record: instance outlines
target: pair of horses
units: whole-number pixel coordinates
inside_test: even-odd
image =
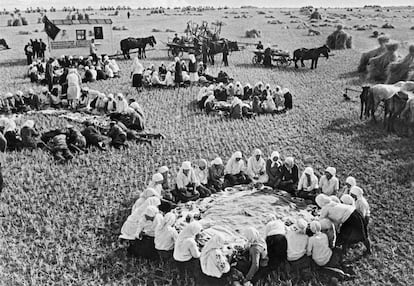
[[[151,37],[139,38],[135,38],[131,37],[121,40],[120,43],[121,49],[125,60],[126,59],[130,59],[130,56],[129,51],[132,49],[138,49],[138,58],[146,58],[146,46],[149,45],[153,48],[157,42],[154,36],[149,36]]]
[[[311,60],[311,69],[316,69],[317,67],[318,60],[321,55],[325,56],[327,60],[329,58],[330,48],[326,45],[324,45],[318,48],[308,49],[304,48],[298,49],[293,52],[293,60],[295,63],[295,68],[298,68],[297,62],[300,60],[301,62],[301,66],[305,68],[304,60]]]
[[[385,84],[377,84],[371,87],[369,86],[364,86],[360,97],[361,106],[360,113],[360,119],[372,116],[373,121],[376,122],[375,112],[382,101],[384,103],[384,117],[383,124],[385,129],[389,132],[395,132],[395,121],[403,112],[409,99],[409,93],[414,91],[414,82],[399,82],[393,85]]]

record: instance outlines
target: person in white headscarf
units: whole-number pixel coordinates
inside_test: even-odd
[[[265,113],[274,113],[278,110],[277,109],[273,96],[271,92],[268,92],[266,96],[266,98],[263,104],[263,109]]]
[[[188,65],[188,69],[190,78],[190,81],[193,85],[193,83],[198,82],[199,78],[197,70],[197,62],[194,54],[190,54],[189,56],[190,60]]]
[[[125,222],[124,223],[121,229],[121,233],[120,238],[130,240],[134,240],[140,221],[143,216],[144,212],[148,206],[159,206],[160,202],[159,198],[155,197],[150,197],[147,199],[140,205],[134,209],[134,207],[132,211]]]
[[[361,213],[365,221],[366,225],[369,223],[370,213],[370,209],[369,205],[367,201],[363,195],[363,191],[360,187],[356,186],[352,186],[350,190],[350,194],[355,201],[355,206],[357,210]]]
[[[184,275],[186,272],[190,274],[194,274],[196,268],[199,267],[199,259],[201,255],[196,241],[196,237],[202,230],[202,225],[197,221],[193,221],[184,227],[184,228],[179,234],[174,247],[173,257],[177,264],[180,274]]]
[[[108,78],[114,78],[114,72],[110,66],[109,63],[109,61],[105,61],[104,70]]]
[[[338,194],[338,197],[340,197],[345,194],[349,194],[350,193],[350,189],[354,186],[357,186],[357,183],[355,178],[351,176],[349,176],[346,178],[345,185]]]
[[[260,235],[257,229],[253,227],[248,227],[242,232],[243,236],[247,239],[249,251],[249,261],[244,265],[239,265],[242,263],[238,261],[237,269],[242,268],[242,271],[245,276],[245,280],[254,283],[260,278],[257,274],[260,267],[266,267],[268,264],[267,246],[265,241]]]
[[[355,201],[354,199],[351,195],[347,194],[343,194],[340,199],[340,200],[343,204],[350,205],[355,207]]]
[[[158,192],[153,188],[149,186],[140,194],[140,196],[139,197],[134,204],[132,208],[132,212],[133,212],[144,204],[144,202],[146,202],[148,198],[155,197],[159,199],[160,199],[160,196]]]
[[[229,98],[229,99],[234,97],[235,93],[235,91],[233,83],[229,83],[226,88],[227,97]]]
[[[250,100],[252,98],[253,94],[253,90],[250,84],[248,83],[247,82],[243,88],[243,98],[241,99],[246,100]]]
[[[162,221],[158,225],[155,230],[155,238],[154,243],[159,255],[162,260],[168,260],[172,258],[175,243],[178,237],[178,233],[174,226],[176,220],[176,216],[173,212],[168,212],[164,217]]]
[[[211,238],[205,245],[201,251],[200,262],[202,272],[209,277],[220,278],[226,273],[230,272],[230,265],[228,260],[222,250],[225,244],[225,240],[224,236],[218,233]],[[211,279],[211,285],[217,285],[219,283],[214,283],[215,279]]]
[[[299,173],[297,165],[294,162],[294,158],[292,157],[286,157],[285,160],[284,164],[282,168],[281,180],[279,186],[279,188],[292,194],[296,194],[297,187],[299,180]]]
[[[114,100],[115,102],[115,112],[118,113],[125,113],[128,107],[129,106],[127,101],[123,95],[122,93],[117,93]]]
[[[300,218],[290,228],[287,232],[286,236],[287,242],[287,261],[296,261],[300,259],[306,255],[308,240],[308,236],[306,235],[306,231],[308,224],[305,220]]]
[[[184,161],[177,175],[176,180],[176,187],[173,193],[176,200],[176,202],[186,202],[191,200],[195,200],[199,198],[199,194],[196,188],[200,184],[195,174],[195,173],[190,161]]]
[[[160,173],[163,177],[163,182],[162,184],[163,190],[168,190],[170,188],[169,183],[169,178],[170,174],[169,173],[169,169],[166,165],[162,166],[158,169],[158,173]]]
[[[278,186],[281,179],[282,169],[283,163],[280,159],[280,155],[278,151],[274,151],[270,154],[272,155],[267,159],[266,164],[266,171],[268,178],[266,185],[275,189]]]
[[[287,262],[287,241],[286,237],[287,229],[285,224],[280,220],[272,220],[266,224],[265,230],[266,238],[267,251],[269,260],[268,265],[271,269],[275,269],[282,263]]]
[[[168,70],[166,74],[165,79],[164,81],[166,86],[169,87],[173,87],[175,85],[174,80],[173,71],[174,67],[171,71],[171,68],[168,68]]]
[[[336,176],[336,169],[332,167],[327,167],[325,171],[325,174],[321,177],[319,182],[319,186],[321,189],[322,193],[326,194],[327,195],[336,195],[339,190],[339,181]]]
[[[160,211],[164,212],[165,213],[169,212],[170,210],[176,207],[171,194],[168,190],[164,190],[163,187],[164,178],[162,174],[160,173],[155,173],[152,177],[152,178],[149,184],[148,183],[148,188],[153,188],[157,194],[158,198],[160,196],[161,204],[159,207]]]
[[[142,87],[142,84],[144,69],[143,65],[141,64],[137,55],[137,57],[134,58],[132,68],[131,74],[132,82],[132,87],[138,88],[137,89]]]
[[[67,93],[67,97],[68,103],[70,108],[74,108],[76,107],[76,103],[79,98],[81,94],[81,88],[80,86],[82,81],[81,77],[75,68],[70,68],[68,72],[67,79],[68,86]]]
[[[310,228],[313,234],[309,239],[307,247],[307,255],[311,257],[316,264],[320,266],[326,266],[330,260],[332,255],[332,251],[329,246],[328,236],[325,233],[321,232],[321,224],[317,221],[312,221],[310,224]]]
[[[208,185],[210,189],[213,193],[218,192],[223,190],[224,176],[224,167],[222,159],[219,156],[212,161],[211,162],[208,172]]]
[[[274,100],[276,107],[277,110],[282,109],[283,109],[284,105],[283,93],[281,91],[281,87],[278,85],[276,85],[274,90],[273,93]]]
[[[116,105],[114,96],[111,92],[109,95],[108,93],[107,99],[106,110],[108,113],[112,113],[116,111]]]
[[[243,99],[243,96],[244,92],[243,87],[240,81],[237,81],[235,84],[234,91],[234,95],[240,98],[241,99]]]
[[[248,159],[246,173],[252,181],[254,183],[265,183],[268,181],[268,177],[266,173],[266,163],[262,156],[264,155],[260,149],[255,149],[251,157]]]
[[[114,77],[120,77],[120,70],[119,66],[116,61],[115,59],[111,59],[108,64],[109,68],[113,71]]]
[[[194,169],[195,175],[199,184],[198,184],[196,188],[199,193],[201,198],[207,197],[211,195],[211,191],[208,186],[208,164],[206,160],[204,159],[200,159],[196,161]]]
[[[151,260],[155,260],[159,258],[158,253],[155,247],[154,238],[155,240],[155,230],[162,220],[163,219],[157,207],[152,205],[147,207],[146,208],[138,224],[135,234],[136,240],[132,241],[128,249],[129,253],[136,257],[140,257],[145,258]]]
[[[31,150],[36,149],[37,147],[41,148],[45,148],[46,146],[43,141],[40,140],[39,135],[39,134],[35,128],[35,122],[32,120],[27,120],[21,127],[20,134],[21,140],[22,138],[22,147],[27,148]]]
[[[298,187],[298,197],[309,200],[314,200],[315,196],[316,196],[316,192],[318,189],[318,179],[314,173],[313,168],[311,167],[306,167],[302,175],[299,180]]]
[[[240,184],[247,184],[251,181],[250,180],[246,175],[245,173],[246,169],[246,165],[243,159],[242,154],[240,151],[238,151],[234,153],[228,161],[225,167],[224,174],[225,174],[224,178],[225,180],[224,187],[228,187]]]
[[[253,96],[258,96],[261,100],[263,96],[263,82],[260,81],[256,83],[253,89]]]
[[[162,87],[166,85],[165,81],[161,81],[161,79],[160,79],[158,71],[154,71],[151,76],[151,86],[156,87]]]

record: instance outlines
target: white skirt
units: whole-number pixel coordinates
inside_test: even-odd
[[[199,81],[199,77],[197,72],[193,72],[195,73],[190,73],[190,81],[193,82],[197,82]]]
[[[68,85],[67,95],[67,99],[70,100],[75,100],[79,98],[81,93],[81,90],[79,85],[70,85],[69,87]]]

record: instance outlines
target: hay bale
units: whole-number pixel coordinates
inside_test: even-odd
[[[176,31],[171,29],[170,29],[166,29],[165,32],[169,32],[172,33]]]
[[[156,28],[154,28],[150,31],[155,33],[158,32],[162,32],[162,31]]]
[[[408,80],[409,74],[413,69],[414,71],[414,66],[412,66],[414,62],[414,45],[410,45],[408,54],[406,57],[399,61],[390,63],[387,68],[387,77],[386,84],[393,84],[399,81],[404,81]]]
[[[399,44],[395,42],[391,43],[386,43],[386,52],[376,57],[370,59],[367,68],[368,73],[367,78],[373,80],[383,82],[387,79],[387,70],[388,66],[391,62],[395,62],[397,60],[398,56],[396,51],[398,50]]]
[[[321,15],[316,8],[315,11],[310,15],[310,19],[313,20],[320,20],[322,19]]]
[[[384,29],[394,29],[394,26],[388,23],[385,24],[381,27]]]
[[[17,18],[18,19],[14,19],[12,25],[13,26],[22,26],[22,24],[21,20]]]
[[[379,47],[370,51],[363,53],[361,57],[359,66],[358,67],[358,72],[365,72],[370,59],[378,56],[386,52],[386,46],[385,46],[389,41],[389,37],[387,36],[380,36],[378,39]]]
[[[259,30],[253,29],[251,30],[247,30],[245,33],[245,37],[248,38],[259,38],[261,35],[260,36],[261,32]]]
[[[352,36],[345,32],[342,25],[337,25],[337,30],[330,35],[328,37],[326,43],[329,48],[334,50],[345,49],[351,49],[352,47]]]

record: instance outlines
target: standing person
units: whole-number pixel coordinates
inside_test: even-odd
[[[355,200],[355,206],[356,208],[361,214],[364,219],[366,225],[368,225],[370,216],[370,209],[369,205],[367,201],[363,195],[363,191],[360,187],[356,186],[352,186],[350,192],[351,197]]]
[[[131,15],[129,10],[127,13],[127,18],[130,19],[130,15]]]
[[[68,72],[67,80],[68,84],[67,97],[68,103],[70,108],[74,109],[76,106],[76,102],[79,98],[81,93],[81,87],[80,89],[81,82],[81,78],[79,74],[75,68],[70,68]]]
[[[191,84],[198,82],[199,79],[197,71],[197,63],[196,58],[194,54],[190,54],[190,59],[188,67],[189,74],[190,76],[190,80]]]
[[[5,164],[6,159],[5,158],[6,145],[5,144],[3,149],[2,147],[3,150],[0,150],[0,194],[2,193],[3,187],[4,185],[2,169]],[[2,140],[3,141],[5,142],[6,141],[2,133],[0,131],[0,136]]]
[[[174,80],[176,88],[177,87],[179,87],[183,81],[182,67],[180,61],[179,57],[176,57],[175,60],[175,76]]]
[[[29,42],[25,45],[24,50],[27,60],[27,65],[31,65],[32,63],[33,57],[32,59],[33,55],[33,48],[31,43]]]
[[[48,62],[46,63],[45,78],[47,82],[48,86],[48,90],[51,91],[53,88],[53,74],[54,74],[53,70],[53,66],[54,58],[49,58]]]
[[[202,48],[202,61],[204,70],[206,70],[207,66],[208,58],[208,51],[206,43],[203,43]]]
[[[134,58],[131,74],[132,80],[132,87],[135,87],[137,90],[142,87],[142,83],[144,68],[142,64],[140,62],[138,56]]]
[[[228,58],[229,52],[228,43],[226,40],[224,43],[223,50],[222,55],[223,53],[223,61],[222,59],[224,66],[226,66],[227,68],[228,64]]]
[[[37,39],[36,38],[33,42],[33,58],[37,58],[39,57],[40,49],[40,45]]]
[[[272,51],[270,47],[270,45],[268,45],[266,49],[264,51],[264,56],[263,63],[265,67],[271,67],[272,65]]]
[[[46,47],[48,46],[42,41],[42,40],[41,38],[39,41],[40,48],[39,53],[39,58],[40,56],[43,60],[45,56]]]
[[[90,46],[90,55],[92,56],[93,60],[93,61],[97,63],[98,62],[97,49],[95,42],[95,40],[93,39],[91,39]]]

